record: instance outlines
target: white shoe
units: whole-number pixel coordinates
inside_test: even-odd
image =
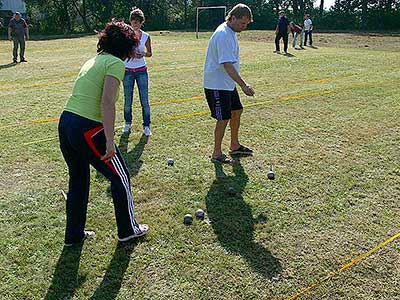
[[[125,124],[122,130],[123,133],[128,133],[129,132],[131,128],[131,124],[129,123],[125,123]]]
[[[138,228],[137,232],[132,235],[125,238],[119,238],[117,239],[121,242],[125,242],[130,240],[136,238],[143,236],[147,234],[149,230],[149,226],[146,224],[138,224]]]
[[[145,126],[144,129],[144,135],[147,136],[148,136],[152,135],[151,130],[149,126]]]

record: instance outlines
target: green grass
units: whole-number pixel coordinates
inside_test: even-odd
[[[255,149],[255,157],[242,159],[233,166],[218,167],[209,162],[214,122],[207,114],[189,115],[207,110],[202,88],[202,71],[209,33],[202,33],[197,41],[192,33],[152,33],[154,56],[148,60],[151,85],[153,136],[147,141],[141,136],[141,112],[135,97],[134,129],[128,139],[121,139],[119,128],[116,137],[130,169],[137,219],[151,226],[149,236],[127,246],[118,245],[113,207],[106,181],[93,170],[87,226],[97,232],[95,239],[86,242],[82,248],[63,249],[65,204],[59,190],[67,190],[68,175],[57,141],[57,122],[35,123],[31,121],[57,117],[70,93],[74,79],[81,65],[96,52],[96,37],[33,41],[28,42],[26,55],[28,63],[11,66],[11,42],[0,40],[0,166],[0,254],[1,299],[248,299],[285,299],[332,273],[353,259],[399,232],[400,158],[398,145],[400,141],[399,36],[356,36],[349,34],[315,34],[315,49],[292,51],[293,57],[273,54],[272,32],[248,31],[240,34],[242,75],[256,89],[256,98],[241,97],[245,110],[242,118],[241,141]],[[400,299],[400,243],[396,240],[377,251],[349,269],[305,294],[301,299]],[[198,207],[207,210],[208,222],[195,221],[191,227],[183,225],[183,214],[194,213]],[[277,175],[276,181],[269,181],[266,175],[272,163]],[[122,93],[118,105],[118,126],[122,125]],[[166,161],[171,156],[175,161],[175,167],[167,167]],[[228,187],[236,188],[236,195],[227,195]],[[173,100],[196,98],[173,104]],[[228,148],[228,131],[223,148]]]

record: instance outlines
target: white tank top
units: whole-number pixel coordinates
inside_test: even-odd
[[[128,60],[127,58],[125,61],[125,67],[128,68],[140,68],[146,66],[146,62],[144,57],[140,58],[132,58]],[[144,54],[145,52],[145,43],[146,43],[149,36],[149,34],[141,30],[140,29],[141,34],[141,38],[138,47],[136,48],[136,52],[139,53]]]

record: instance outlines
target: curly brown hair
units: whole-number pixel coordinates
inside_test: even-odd
[[[97,53],[101,54],[105,52],[109,54],[113,55],[123,60],[130,56],[130,53],[136,48],[139,43],[138,39],[135,35],[133,28],[127,24],[122,21],[112,20],[111,22],[107,23],[104,29],[99,32],[99,40],[97,46]]]

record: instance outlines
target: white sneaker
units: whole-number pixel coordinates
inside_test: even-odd
[[[144,129],[144,135],[147,136],[148,136],[152,135],[151,130],[149,126],[145,126]]]
[[[119,238],[117,239],[121,242],[126,242],[132,239],[137,238],[143,236],[147,234],[149,230],[149,226],[146,224],[138,224],[138,228],[137,232],[132,235],[125,238]]]
[[[131,128],[131,124],[129,123],[125,123],[125,124],[122,130],[123,133],[128,133],[129,132]]]

